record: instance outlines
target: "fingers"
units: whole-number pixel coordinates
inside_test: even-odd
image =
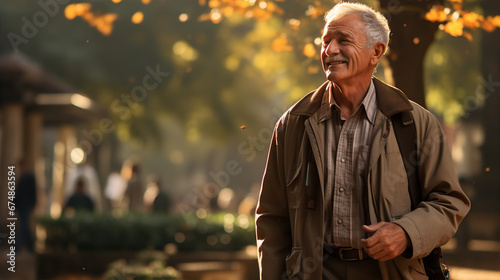
[[[363,225],[362,228],[365,232],[370,233],[374,233],[381,228],[386,224],[388,223],[386,222],[379,222],[379,223],[371,225]]]
[[[371,234],[375,228],[376,229],[371,237],[361,240],[361,244],[365,250],[373,259],[383,261],[392,259],[403,253],[408,244],[407,236],[404,230],[398,225],[391,223],[376,223],[378,224],[367,226],[363,226],[363,230]]]

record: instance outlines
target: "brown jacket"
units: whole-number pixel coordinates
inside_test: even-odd
[[[366,178],[368,191],[367,205],[371,224],[383,221],[394,222],[403,227],[411,239],[412,255],[407,258],[400,256],[390,261],[379,263],[384,279],[426,279],[421,258],[429,254],[433,248],[445,244],[455,233],[459,224],[470,208],[470,203],[459,185],[452,160],[441,128],[436,118],[429,112],[411,101],[399,90],[374,78],[377,97],[378,110],[373,131],[368,174]],[[256,213],[256,228],[261,280],[296,279],[321,280],[323,245],[323,222],[324,156],[324,133],[319,123],[325,115],[320,106],[327,82],[316,90],[308,94],[287,111],[276,124],[271,144]],[[417,143],[419,150],[418,175],[421,183],[422,197],[427,198],[412,212],[407,182],[407,177],[390,118],[401,111],[412,111],[417,131]]]

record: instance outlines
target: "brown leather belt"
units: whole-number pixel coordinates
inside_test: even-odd
[[[325,244],[324,249],[324,254],[334,257],[338,258],[343,261],[359,261],[363,260],[372,259],[366,252],[365,250],[346,247],[326,246]]]

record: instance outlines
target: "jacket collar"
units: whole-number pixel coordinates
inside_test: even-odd
[[[386,117],[390,117],[400,112],[413,110],[413,107],[408,99],[402,91],[381,81],[374,77],[373,77],[376,93],[377,105],[379,109]],[[304,115],[310,117],[321,109],[321,105],[324,94],[328,92],[327,89],[329,82],[327,81],[321,85],[318,89],[309,93],[296,103],[290,110],[290,114],[295,115]]]

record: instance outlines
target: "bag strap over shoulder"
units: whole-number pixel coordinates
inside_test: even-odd
[[[420,184],[418,174],[418,153],[416,128],[411,111],[404,111],[395,115],[391,118],[394,129],[400,152],[402,156],[404,165],[407,174],[409,191],[412,205],[410,206],[413,211],[418,205],[422,199],[420,193]]]
[[[409,192],[412,204],[410,209],[414,210],[422,200],[420,188],[420,183],[418,175],[418,153],[416,127],[413,117],[410,111],[404,111],[393,116],[391,119],[396,137],[407,175]],[[424,266],[426,271],[426,275],[432,280],[444,280],[449,279],[448,268],[444,265],[442,251],[440,247],[433,250],[427,257],[423,258]]]

